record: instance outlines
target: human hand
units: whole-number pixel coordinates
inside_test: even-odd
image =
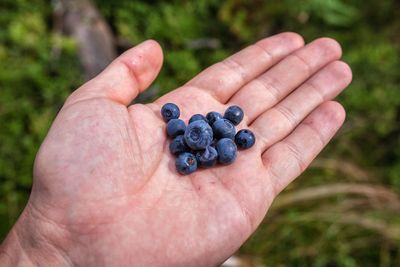
[[[98,76],[81,87],[70,96],[56,118],[36,157],[32,192],[27,206],[3,245],[3,261],[13,265],[18,259],[29,263],[47,265],[118,266],[212,266],[220,264],[240,247],[261,222],[274,198],[305,169],[328,142],[343,123],[346,114],[340,104],[330,101],[351,82],[351,69],[340,60],[341,48],[333,39],[322,38],[304,46],[302,38],[295,33],[283,33],[263,40],[208,68],[186,84],[151,103],[129,105],[135,97],[149,86],[159,72],[162,62],[162,50],[155,41],[147,41],[123,54]],[[252,149],[241,151],[232,165],[199,170],[188,176],[182,176],[175,171],[174,157],[169,153],[165,125],[160,115],[161,106],[168,102],[176,103],[181,109],[181,118],[187,121],[192,113],[223,112],[228,105],[236,104],[243,108],[246,116],[237,129],[250,128],[258,139]]]

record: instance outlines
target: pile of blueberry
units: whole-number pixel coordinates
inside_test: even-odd
[[[236,159],[237,153],[237,148],[244,149],[252,147],[255,142],[255,136],[249,129],[242,129],[236,133],[235,126],[239,124],[242,120],[244,115],[243,110],[238,106],[231,106],[225,111],[224,116],[217,112],[212,111],[205,116],[200,114],[196,114],[191,117],[187,126],[183,120],[179,119],[180,113],[178,106],[172,103],[167,103],[162,107],[161,112],[162,117],[167,124],[166,130],[169,137],[173,139],[169,145],[169,149],[171,153],[177,156],[176,163],[176,170],[182,174],[189,174],[194,172],[198,167],[209,168],[219,163],[225,165],[229,165]]]

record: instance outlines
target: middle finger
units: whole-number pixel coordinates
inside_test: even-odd
[[[242,107],[246,115],[245,122],[249,124],[262,113],[276,104],[315,73],[318,70],[329,63],[341,57],[341,50],[340,46],[335,40],[328,38],[320,38],[310,43],[304,47],[296,51],[285,58],[272,68],[244,86],[230,99],[229,104],[236,104]]]

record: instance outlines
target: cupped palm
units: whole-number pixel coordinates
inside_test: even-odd
[[[153,40],[130,50],[112,63],[103,73],[74,92],[67,100],[53,124],[37,155],[34,171],[34,185],[29,204],[31,212],[57,229],[57,245],[71,262],[79,265],[146,266],[212,266],[220,263],[240,247],[261,221],[274,197],[307,166],[342,124],[344,117],[343,109],[335,102],[325,102],[337,94],[350,82],[350,71],[344,63],[337,61],[340,56],[336,43],[328,39],[318,40],[304,47],[300,37],[290,32],[266,39],[211,67],[183,86],[150,104],[129,104],[136,95],[149,86],[159,71],[162,60],[161,50]],[[240,104],[247,115],[238,128],[251,128],[256,135],[257,141],[252,149],[240,151],[236,160],[232,165],[199,170],[188,176],[182,176],[175,169],[175,157],[169,153],[165,125],[160,114],[161,105],[168,102],[176,103],[181,108],[181,117],[186,123],[192,114],[213,111],[223,112],[229,105]],[[325,98],[294,107],[292,112],[278,106],[296,91],[307,92],[303,87],[313,79],[318,85],[313,84],[314,90]],[[280,68],[299,76],[296,84],[280,88],[263,78],[269,75],[277,82]],[[335,86],[327,85],[331,76],[339,77]],[[263,82],[265,87],[255,92],[252,88]],[[323,54],[318,63],[313,59],[317,53]],[[259,95],[271,95],[270,102],[266,101]],[[300,100],[304,93],[295,96]]]

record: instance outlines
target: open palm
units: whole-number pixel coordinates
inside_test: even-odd
[[[222,262],[239,248],[260,223],[275,196],[305,169],[343,123],[345,113],[340,104],[330,101],[348,85],[351,79],[351,72],[348,66],[339,60],[341,53],[339,45],[331,39],[323,38],[304,46],[302,38],[295,33],[284,33],[263,40],[210,67],[183,86],[147,105],[138,104],[127,106],[139,93],[147,88],[156,76],[162,64],[162,51],[156,42],[148,41],[128,51],[117,59],[101,74],[74,92],[67,100],[57,117],[39,151],[35,162],[33,191],[25,213],[27,217],[38,218],[45,239],[60,252],[60,259],[66,263],[88,266],[214,266]],[[227,106],[234,104],[241,106],[245,113],[245,118],[238,128],[249,128],[256,134],[257,142],[250,150],[241,151],[232,165],[199,170],[188,176],[179,175],[174,167],[175,158],[169,153],[165,125],[160,115],[161,106],[169,101],[175,103],[181,108],[181,118],[186,122],[193,113],[223,112]]]

